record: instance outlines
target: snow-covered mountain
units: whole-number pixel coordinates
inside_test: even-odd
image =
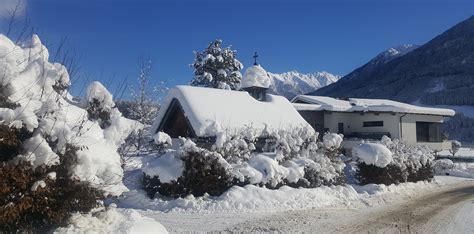
[[[329,73],[324,71],[320,72],[316,72],[307,74],[302,74],[295,70],[279,74],[275,73],[267,72],[271,78],[270,92],[284,96],[290,99],[297,95],[311,92],[335,82],[340,79],[340,76]]]
[[[383,63],[386,63],[394,59],[402,56],[406,54],[419,47],[419,45],[408,44],[404,44],[399,46],[390,48],[387,50],[379,54],[369,62],[369,64],[376,65]]]

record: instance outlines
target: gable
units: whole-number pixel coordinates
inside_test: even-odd
[[[167,109],[166,113],[159,126],[156,132],[160,131],[164,132],[173,138],[184,137],[189,137],[194,138],[196,136],[192,127],[184,112],[182,107],[180,103],[177,99],[173,99]]]

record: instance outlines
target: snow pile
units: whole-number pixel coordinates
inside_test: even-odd
[[[294,188],[287,186],[280,187],[279,189],[270,189],[253,185],[247,185],[243,187],[238,186],[234,186],[220,196],[209,196],[195,197],[191,195],[183,198],[171,199],[173,200],[160,198],[150,199],[143,191],[135,190],[126,193],[117,203],[119,207],[141,209],[147,212],[171,213],[176,214],[207,214],[265,212],[270,212],[296,210],[303,210],[319,208],[336,207],[350,207],[360,202],[366,205],[372,205],[367,203],[371,197],[382,197],[374,202],[374,204],[386,203],[387,199],[383,196],[392,195],[398,196],[409,195],[407,196],[418,194],[421,189],[434,188],[447,183],[451,183],[460,182],[457,180],[447,181],[442,178],[432,183],[422,181],[414,183],[405,183],[397,185],[377,185],[373,184],[361,186],[357,185],[333,186],[328,187],[324,186],[316,188]]]
[[[257,87],[262,88],[269,88],[271,83],[270,78],[267,72],[259,65],[254,65],[254,66],[247,68],[242,79],[241,84],[241,88]]]
[[[74,214],[68,227],[56,229],[54,233],[148,233],[152,232],[161,234],[168,233],[165,227],[158,222],[151,218],[142,216],[140,213],[135,210],[129,209],[117,209],[113,203],[107,210],[105,210],[93,213],[82,214],[78,213]]]
[[[89,182],[94,186],[103,190],[106,194],[118,195],[127,190],[122,182],[123,172],[117,148],[134,127],[134,122],[122,117],[120,113],[114,106],[111,95],[100,83],[96,82],[89,87],[87,101],[96,100],[99,108],[107,110],[109,126],[101,126],[99,122],[94,120],[84,105],[73,101],[71,95],[66,91],[70,83],[68,72],[63,65],[56,63],[50,63],[48,50],[42,44],[38,36],[33,35],[31,41],[23,46],[18,46],[4,36],[0,34],[0,69],[2,76],[0,87],[0,123],[19,129],[24,128],[33,135],[24,141],[22,147],[24,151],[13,160],[17,161],[22,160],[31,162],[35,167],[43,165],[53,165],[59,163],[59,157],[65,153],[67,146],[74,146],[77,150],[77,163],[72,166],[72,177]]]
[[[361,161],[368,165],[374,165],[378,167],[383,168],[387,166],[388,164],[392,162],[392,152],[385,146],[381,144],[373,143],[367,143],[356,146],[352,150],[352,155],[357,158]]]

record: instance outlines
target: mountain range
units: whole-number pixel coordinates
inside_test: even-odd
[[[406,102],[417,102],[428,105],[474,105],[474,16],[471,17],[447,30],[422,46],[405,45],[401,47],[389,49],[334,83],[309,93],[311,95],[316,95],[338,97],[385,98]]]
[[[306,74],[299,73],[298,71],[291,71],[279,74],[275,73],[267,72],[271,79],[270,92],[274,94],[282,95],[289,99],[291,99],[297,95],[307,93],[328,85],[333,83],[340,79],[340,76],[329,73],[324,71],[322,72],[317,72]]]

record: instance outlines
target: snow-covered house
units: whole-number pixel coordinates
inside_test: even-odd
[[[267,91],[270,81],[266,71],[260,65],[255,65],[247,69],[242,80],[240,91],[227,90],[192,86],[177,86],[170,90],[151,128],[152,133],[163,131],[173,138],[186,137],[208,141],[214,139],[218,133],[223,132],[230,134],[238,132],[250,127],[258,137],[266,132],[277,131],[281,129],[296,128],[312,128],[286,98],[281,96],[268,94]]]
[[[452,143],[443,138],[441,127],[445,117],[453,116],[455,112],[449,109],[434,108],[422,107],[394,101],[381,99],[368,99],[350,98],[342,100],[329,97],[319,96],[299,95],[292,100],[294,106],[298,111],[315,130],[321,132],[327,131],[341,133],[345,136],[342,146],[347,149],[357,144],[362,140],[380,140],[383,135],[389,136],[394,139],[403,139],[409,144],[413,144],[425,145],[434,150],[449,149]]]

